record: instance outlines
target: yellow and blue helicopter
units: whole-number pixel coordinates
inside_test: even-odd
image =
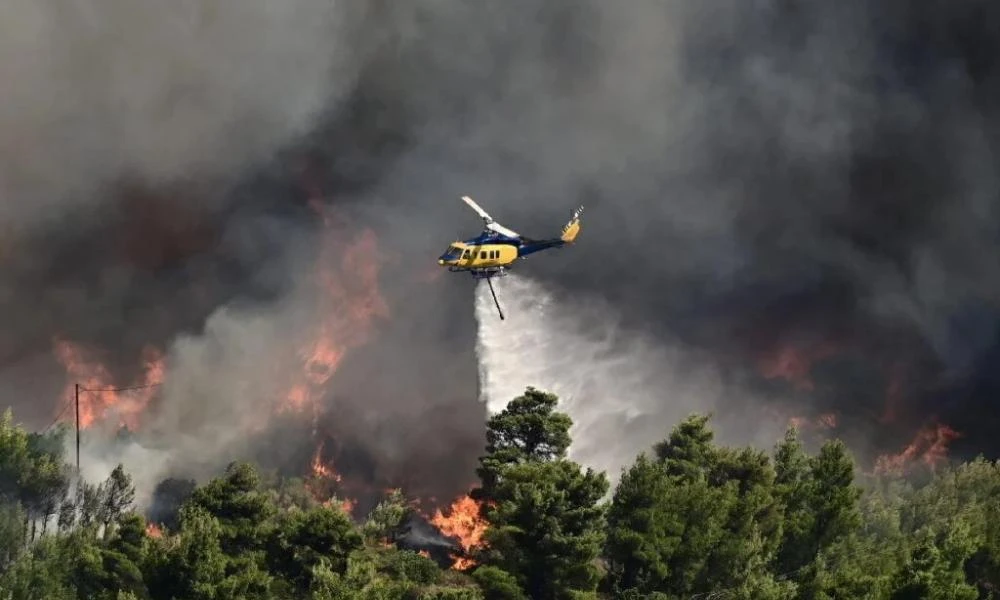
[[[486,279],[488,283],[501,319],[504,317],[492,285],[492,278],[505,276],[515,261],[540,251],[552,248],[560,248],[574,242],[580,231],[580,217],[583,211],[583,206],[578,207],[564,227],[560,237],[540,240],[530,239],[498,223],[471,198],[463,195],[462,200],[474,210],[484,220],[485,228],[477,237],[463,241],[454,241],[438,259],[439,265],[446,266],[450,272],[469,272],[474,279]]]

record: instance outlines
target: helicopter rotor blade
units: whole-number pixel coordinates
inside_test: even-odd
[[[521,236],[518,233],[498,223],[469,196],[463,196],[462,200],[466,202],[472,209],[476,211],[486,224],[487,229],[508,237],[516,238]]]
[[[462,199],[467,204],[483,219],[488,223],[492,223],[493,221],[492,217],[475,202],[471,197],[467,196],[463,196]]]

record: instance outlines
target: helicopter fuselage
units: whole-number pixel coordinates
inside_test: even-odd
[[[453,242],[438,259],[439,265],[446,266],[452,271],[469,271],[475,276],[486,276],[501,275],[517,261],[535,252],[564,245],[564,241],[560,239],[542,240],[536,241],[523,238],[513,238],[490,232],[484,232],[475,238]]]

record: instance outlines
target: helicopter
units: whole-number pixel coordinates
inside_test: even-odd
[[[469,196],[463,196],[462,200],[483,219],[485,226],[482,232],[475,238],[453,242],[438,259],[439,265],[446,266],[450,272],[468,272],[475,279],[486,279],[488,283],[501,320],[504,316],[492,284],[492,278],[505,276],[515,262],[537,252],[553,248],[560,248],[575,241],[581,228],[580,217],[583,211],[583,205],[577,208],[562,230],[560,237],[536,240],[528,238],[498,223]]]

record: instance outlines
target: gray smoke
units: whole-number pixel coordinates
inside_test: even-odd
[[[277,6],[263,1],[201,0],[169,3],[83,0],[73,3],[12,1],[0,8],[0,69],[7,89],[0,113],[0,150],[4,157],[0,173],[0,219],[17,228],[64,216],[67,207],[93,205],[107,194],[107,186],[122,178],[134,178],[153,186],[206,177],[231,177],[249,165],[267,158],[275,149],[308,131],[319,113],[352,89],[360,51],[350,34],[360,21],[359,9],[346,3],[317,0],[296,0]]]

